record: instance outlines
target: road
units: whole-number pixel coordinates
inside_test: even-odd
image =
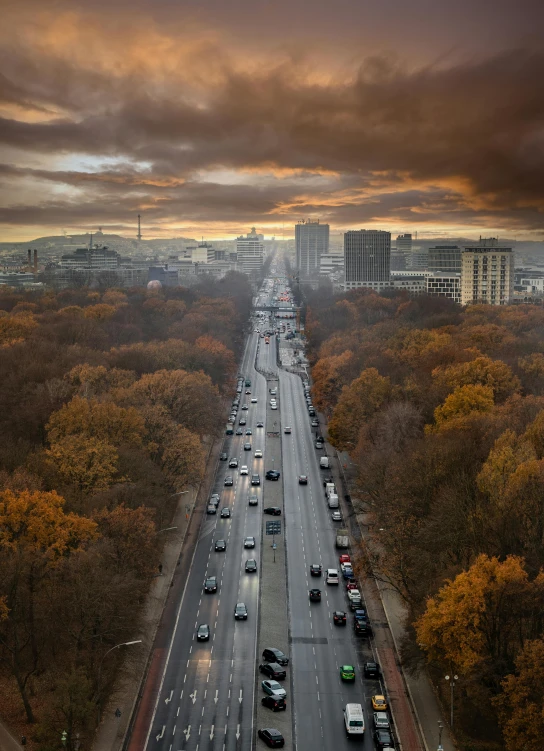
[[[222,496],[219,508],[230,507],[231,519],[221,519],[220,515],[204,517],[184,593],[179,609],[163,678],[145,748],[154,751],[225,749],[252,749],[259,577],[245,572],[245,560],[253,558],[259,559],[259,553],[262,504],[249,508],[250,476],[240,476],[238,469],[229,469],[226,462],[220,461],[213,490]],[[247,402],[249,411],[239,411],[238,418],[246,416],[247,424],[242,430],[251,429],[252,435],[225,437],[224,451],[253,470],[262,474],[263,459],[254,459],[255,448],[264,448],[264,430],[256,427],[257,422],[265,419],[266,382],[253,368],[258,338],[253,332],[248,339],[241,372],[252,379],[251,396],[241,395],[240,406]],[[196,642],[196,629],[202,623],[210,624],[211,638],[208,642]],[[219,584],[217,594],[204,594],[204,579],[209,576],[217,576]],[[248,609],[248,621],[234,621],[234,610],[236,602],[244,602]],[[257,549],[244,549],[243,541],[246,536],[255,536]],[[216,539],[226,539],[226,552],[216,552],[214,547]],[[234,487],[224,487],[224,476],[233,475]],[[252,451],[243,451],[244,441],[252,442]],[[252,396],[257,396],[258,404],[249,403]],[[262,488],[252,488],[260,497]]]

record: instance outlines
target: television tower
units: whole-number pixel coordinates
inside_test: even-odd
[[[138,227],[137,240],[140,242],[142,238],[141,231],[141,217],[139,213],[138,215]]]

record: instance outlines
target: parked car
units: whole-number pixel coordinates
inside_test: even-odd
[[[280,650],[276,648],[264,648],[262,655],[262,660],[269,662],[275,662],[283,666],[287,666],[289,662],[289,658]]]
[[[261,684],[264,691],[268,694],[275,697],[284,698],[286,697],[286,691],[281,684],[274,680],[264,680]]]
[[[269,696],[267,695],[261,699],[262,705],[274,711],[281,711],[286,710],[287,706],[284,698]]]
[[[220,455],[220,461],[227,461],[228,459],[228,455],[226,452],[222,452]]]
[[[385,697],[382,695],[374,695],[371,697],[371,701],[373,709],[377,711],[387,711],[387,703]]]
[[[271,728],[264,728],[258,730],[258,736],[268,747],[273,748],[280,748],[284,747],[285,742],[283,736],[277,729]]]
[[[281,508],[275,506],[273,507],[268,507],[262,510],[264,514],[279,516],[282,513]]]
[[[286,670],[281,666],[277,663],[264,663],[259,666],[260,672],[264,674],[268,677],[277,680],[281,680],[286,678]]]
[[[390,727],[389,715],[385,712],[373,712],[373,721],[375,729],[389,729]]]
[[[280,477],[280,472],[276,470],[268,470],[265,475],[265,478],[268,480],[278,481]]]
[[[394,749],[394,742],[390,730],[380,728],[376,728],[373,734],[374,738],[374,742],[377,749],[383,750],[388,749]]]
[[[364,676],[367,678],[372,678],[379,679],[381,673],[380,668],[378,663],[371,661],[364,663]]]
[[[206,511],[207,514],[210,515],[215,515],[217,512],[216,506],[211,504],[208,504]]]

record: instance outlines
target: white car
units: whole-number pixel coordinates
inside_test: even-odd
[[[257,449],[254,454],[254,457],[257,458],[261,458],[263,457],[263,453],[261,449]]]
[[[277,410],[278,408],[276,404],[272,404],[274,405],[271,405],[271,410]]]
[[[266,680],[261,682],[262,687],[265,693],[276,698],[286,698],[286,691],[281,684],[274,680]]]
[[[251,403],[255,404],[258,401],[256,397],[252,397],[251,399]]]
[[[272,399],[271,398],[270,403],[271,406],[276,404],[277,402],[277,400],[276,399]]]
[[[247,475],[249,474],[247,465],[242,465],[240,469],[240,475]]]

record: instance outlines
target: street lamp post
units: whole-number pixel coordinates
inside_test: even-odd
[[[109,649],[103,656],[99,664],[98,673],[97,689],[98,699],[97,705],[98,705],[97,715],[98,717],[98,724],[100,724],[101,706],[100,699],[100,695],[101,673],[103,663],[106,656],[113,651],[121,647],[134,645],[142,643],[142,640],[134,640],[118,644]]]
[[[442,721],[440,719],[438,722],[439,734],[439,738],[438,747],[437,751],[443,751],[442,740],[442,734],[444,726]]]
[[[451,676],[446,674],[445,679],[449,684],[451,693],[450,696],[450,726],[453,730],[454,722],[454,689],[455,685],[458,680],[458,676],[456,675]]]

